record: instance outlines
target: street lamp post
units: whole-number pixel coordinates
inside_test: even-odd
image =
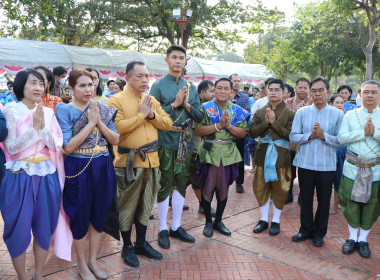
[[[181,45],[184,46],[183,37],[183,32],[185,27],[190,23],[192,15],[192,10],[190,9],[187,10],[186,14],[183,14],[183,8],[176,8],[178,9],[173,9],[173,18],[176,23],[179,27],[181,31]]]

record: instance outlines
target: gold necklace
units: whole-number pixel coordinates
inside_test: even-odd
[[[380,157],[380,155],[375,152],[368,144],[366,138],[364,140],[366,145],[370,150],[370,151],[376,155],[376,157]],[[359,110],[355,110],[355,113],[359,124],[361,129],[365,129],[364,128],[360,120],[357,112]],[[361,119],[363,120],[363,124],[364,122],[362,114],[362,108],[361,110]],[[379,111],[374,121],[374,123],[377,119],[379,115]]]

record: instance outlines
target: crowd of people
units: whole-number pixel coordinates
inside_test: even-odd
[[[65,67],[56,67],[52,72],[43,65],[18,72],[12,85],[14,93],[0,113],[0,140],[5,146],[0,151],[0,174],[2,178],[0,190],[0,208],[4,223],[4,239],[19,279],[29,279],[25,269],[26,251],[33,235],[33,252],[35,259],[34,279],[41,280],[49,246],[53,240],[54,252],[59,258],[71,261],[72,242],[77,254],[77,271],[82,280],[107,279],[108,274],[98,266],[97,257],[102,231],[123,241],[121,256],[126,264],[133,267],[139,266],[138,254],[158,261],[164,257],[146,241],[146,233],[153,206],[156,201],[159,222],[158,245],[163,249],[169,249],[171,237],[191,244],[197,240],[181,226],[187,187],[191,185],[199,204],[198,212],[205,215],[204,236],[211,237],[215,231],[230,237],[231,233],[222,218],[228,200],[229,186],[236,182],[236,193],[244,193],[244,163],[252,158],[253,191],[260,208],[261,218],[252,231],[257,235],[269,228],[269,234],[273,236],[280,234],[280,215],[285,204],[293,201],[293,182],[297,176],[299,181],[300,225],[299,232],[292,237],[292,241],[300,242],[310,238],[316,247],[323,246],[328,227],[329,215],[337,212],[340,207],[348,225],[349,235],[342,248],[343,254],[352,254],[357,247],[360,256],[367,258],[372,254],[366,238],[380,214],[380,108],[380,83],[374,80],[363,82],[360,94],[362,105],[359,109],[349,101],[352,90],[348,85],[341,86],[328,102],[331,91],[327,80],[321,76],[313,79],[299,78],[294,88],[275,78],[266,79],[263,89],[253,88],[251,98],[247,87],[241,92],[241,77],[235,73],[228,78],[220,78],[214,83],[206,79],[197,86],[182,77],[186,61],[186,48],[174,45],[167,49],[165,60],[168,66],[168,74],[153,84],[148,94],[149,72],[143,61],[132,61],[126,67],[125,84],[111,80],[107,84],[110,90],[107,98],[101,91],[99,72],[95,69],[76,68],[67,75]],[[169,229],[167,220],[169,205],[173,214]],[[313,216],[313,204],[315,192],[317,197],[317,212]],[[269,226],[269,209],[272,201],[273,216]],[[133,224],[136,231],[136,242],[131,241]],[[215,193],[217,209],[210,207]],[[89,242],[89,257],[85,257],[87,238]],[[330,208],[330,199],[334,187],[334,202]],[[68,91],[63,87],[68,82]]]

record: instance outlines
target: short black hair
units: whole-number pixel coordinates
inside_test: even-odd
[[[215,83],[215,87],[217,87],[217,84],[222,81],[228,81],[230,85],[231,90],[233,86],[233,85],[232,81],[230,79],[223,77],[221,78],[219,78]]]
[[[311,90],[312,85],[317,82],[321,81],[325,84],[326,90],[329,90],[329,83],[327,79],[321,76],[319,76],[315,78],[311,81],[309,86]]]
[[[116,81],[112,80],[109,80],[107,83],[107,87],[109,87],[109,84]]]
[[[335,99],[339,97],[343,99],[344,102],[344,99],[341,95],[337,94],[335,94],[331,96],[330,101],[331,106],[335,100]]]
[[[243,88],[244,90],[247,89],[249,90],[250,87],[248,86],[244,86]]]
[[[43,85],[45,85],[44,80],[44,78],[41,73],[40,73],[34,69],[30,68],[26,69],[17,73],[14,82],[14,92],[16,97],[20,102],[24,97],[24,88],[29,76],[32,75],[36,77],[39,80],[43,82]]]
[[[130,62],[129,62],[126,67],[126,75],[129,75],[132,70],[133,72],[135,65],[140,65],[144,66],[145,64],[144,62],[135,60]]]
[[[166,52],[166,56],[169,57],[170,54],[174,51],[179,51],[185,54],[186,57],[186,48],[182,47],[184,46],[177,45],[173,45],[169,47]]]
[[[98,71],[96,69],[89,67],[88,68],[84,68],[89,72],[94,72],[92,71],[96,72],[96,73],[98,77],[99,82],[98,86],[96,90],[96,95],[98,96],[102,96],[102,92],[101,85],[100,75]]]
[[[347,89],[349,91],[350,95],[351,96],[353,92],[352,88],[350,86],[346,85],[341,85],[337,90],[338,95],[340,92],[341,91],[345,89]]]
[[[61,76],[62,74],[67,73],[67,70],[62,66],[58,66],[54,68],[53,71],[53,75]]]
[[[266,87],[269,83],[270,81],[274,79],[273,77],[269,77],[265,79],[264,83],[264,87]]]
[[[197,89],[198,91],[198,95],[200,94],[202,90],[204,90],[208,89],[209,86],[214,86],[214,84],[209,80],[202,80],[199,84]]]
[[[281,89],[283,90],[285,89],[283,81],[280,79],[271,79],[268,83],[268,89],[270,85],[273,84],[279,84]]]
[[[35,70],[39,70],[39,69],[45,72],[46,77],[48,82],[50,82],[49,91],[53,90],[55,84],[55,80],[53,75],[51,71],[46,67],[42,66],[39,65],[39,66],[34,67]]]
[[[9,85],[13,85],[15,83],[11,81],[8,81],[7,83],[7,87]]]
[[[295,92],[294,88],[290,85],[288,84],[284,84],[284,85],[287,89],[289,93],[290,91],[290,97],[294,97],[295,96]]]
[[[296,87],[299,83],[300,82],[307,82],[310,87],[310,82],[307,78],[301,77],[302,78],[298,78],[296,81]]]
[[[235,76],[239,76],[240,79],[240,75],[236,73],[234,73],[229,76],[229,80],[233,81],[232,80],[232,77]]]

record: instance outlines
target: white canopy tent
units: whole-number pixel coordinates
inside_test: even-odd
[[[141,53],[125,50],[98,49],[94,48],[63,45],[54,42],[34,41],[6,38],[0,38],[0,74],[6,72],[13,75],[24,68],[42,65],[50,67],[63,66],[67,68],[86,67],[91,67],[99,70],[103,79],[113,75],[117,76],[121,78],[125,76],[125,68],[128,63],[133,60],[140,60],[145,62],[148,67],[151,74],[158,78],[167,73],[167,66],[165,62],[165,55]],[[190,58],[186,67],[186,76],[200,80],[206,78],[212,80],[218,77],[226,77],[233,73],[239,74],[241,78],[250,82],[258,82],[269,76],[274,76],[273,72],[264,65],[256,64],[251,64],[235,63],[223,61],[214,61],[195,58]]]

